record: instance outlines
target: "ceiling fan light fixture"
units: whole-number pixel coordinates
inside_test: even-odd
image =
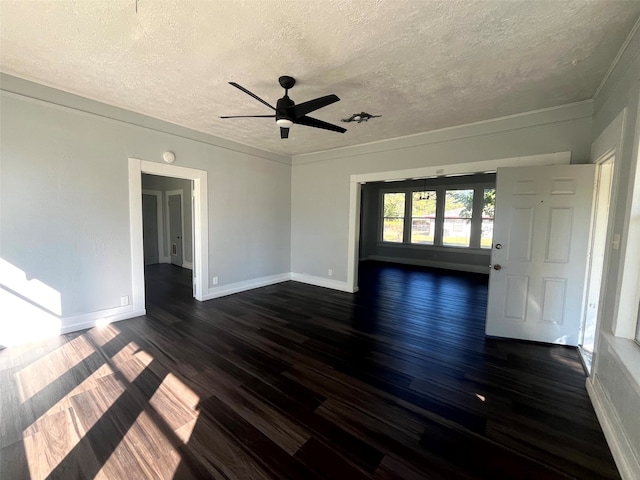
[[[293,124],[294,123],[290,120],[285,118],[281,118],[281,119],[276,120],[276,123],[279,127],[284,128],[291,128]]]

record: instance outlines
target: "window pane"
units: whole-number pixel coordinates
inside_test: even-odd
[[[418,244],[425,244],[432,245],[434,242],[434,236],[436,212],[436,191],[421,191],[412,193],[412,211],[411,234],[411,243]]]
[[[443,245],[468,247],[470,243],[471,220],[473,212],[473,205],[474,189],[461,189],[459,190],[447,190],[445,193],[445,212],[443,230]]]
[[[388,242],[393,242],[402,243],[403,239],[403,233],[404,219],[388,218],[384,218],[383,237],[383,241]]]
[[[382,240],[386,242],[391,242],[402,243],[403,239],[405,200],[405,193],[385,193],[383,196],[383,236]]]
[[[495,188],[490,189],[484,189],[483,203],[482,220],[481,248],[491,248],[492,246],[495,202]]]
[[[405,193],[384,193],[384,217],[389,217],[404,218],[405,204]]]

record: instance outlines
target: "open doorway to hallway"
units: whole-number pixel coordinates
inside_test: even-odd
[[[151,269],[155,272],[177,269],[184,270],[178,277],[188,280],[188,285],[192,285],[192,278],[194,247],[193,220],[193,180],[147,174],[142,174],[142,203],[143,239],[145,274],[145,285],[148,293],[148,273]],[[191,296],[196,296],[193,290]],[[166,278],[175,278],[171,276]]]

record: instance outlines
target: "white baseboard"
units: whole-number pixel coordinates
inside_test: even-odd
[[[135,311],[131,305],[127,306],[119,307],[84,314],[64,317],[61,320],[62,325],[59,333],[64,334],[95,327],[98,324],[110,323],[145,315],[147,311],[143,310]]]
[[[629,480],[640,479],[640,461],[635,455],[631,444],[625,433],[623,426],[615,410],[611,404],[598,380],[592,376],[587,379],[586,383],[586,387],[598,419],[617,466],[620,474],[623,480]]]
[[[371,260],[410,265],[423,266],[437,268],[475,273],[480,273],[489,274],[489,266],[472,265],[446,262],[441,262],[418,259],[374,255],[370,255],[363,260]]]
[[[349,293],[354,293],[358,290],[353,290],[347,283],[335,280],[303,274],[291,273],[291,280],[299,282],[313,285],[332,289],[342,291]]]
[[[286,281],[291,280],[291,276],[288,272],[286,273],[263,277],[221,286],[209,288],[208,292],[209,293],[203,296],[203,300],[208,300],[225,296],[245,291]]]
[[[182,267],[188,269],[193,270],[193,263],[191,262],[184,261],[182,265]]]

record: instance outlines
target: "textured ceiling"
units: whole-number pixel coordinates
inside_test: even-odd
[[[591,98],[640,14],[640,1],[480,1],[324,0],[320,1],[234,0],[200,2],[141,0],[130,0],[32,2],[0,0],[0,71],[266,150],[291,155],[377,141]],[[280,75],[293,75],[298,81],[289,96],[298,103],[335,92],[342,100],[310,115],[349,128],[342,134],[294,125],[288,140],[281,140],[273,119],[218,119],[220,115],[271,114],[268,108],[226,83],[234,80],[274,105],[283,94],[277,80]],[[339,120],[361,111],[383,116],[361,124],[345,124]]]

